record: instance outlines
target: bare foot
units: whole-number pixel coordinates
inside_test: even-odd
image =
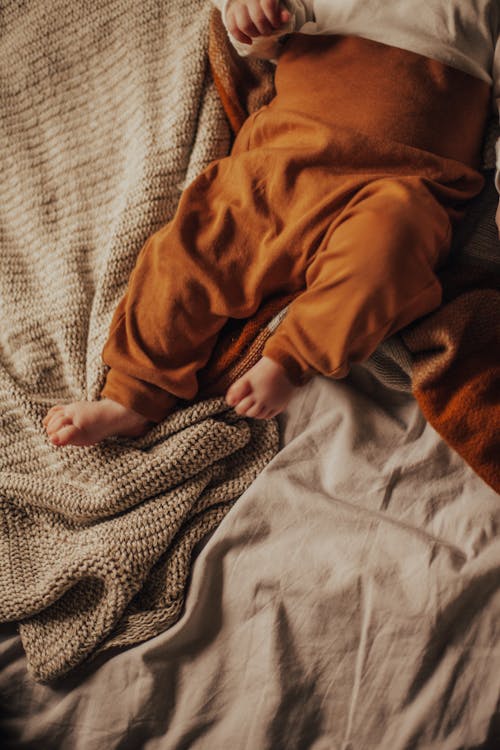
[[[228,405],[233,406],[238,414],[263,419],[275,416],[284,410],[291,398],[296,388],[289,379],[284,368],[269,357],[264,356],[246,373],[237,380],[228,390],[226,394],[226,401]]]
[[[70,445],[83,446],[89,446],[99,442],[110,436],[124,436],[137,437],[142,435],[154,424],[141,415],[110,399],[103,399],[98,401],[82,401],[64,405],[57,405],[51,408],[43,420],[49,439],[56,446]]]

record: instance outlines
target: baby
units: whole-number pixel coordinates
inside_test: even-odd
[[[260,361],[229,388],[225,400],[239,414],[263,420],[284,410],[295,390],[316,374],[345,377],[351,363],[366,359],[383,339],[438,307],[442,291],[435,271],[449,252],[453,226],[484,183],[478,169],[482,137],[493,97],[500,97],[500,8],[497,0],[427,0],[425,13],[417,0],[292,0],[226,0],[219,3],[231,39],[238,52],[276,61],[276,95],[270,104],[249,117],[236,137],[230,156],[212,163],[183,193],[174,219],[150,238],[140,252],[126,292],[113,317],[102,360],[110,367],[99,400],[53,406],[43,421],[53,445],[91,445],[113,435],[138,436],[172,412],[181,400],[192,400],[198,391],[197,372],[208,362],[221,329],[230,318],[244,319],[253,315],[266,300],[281,295],[295,295],[283,321],[266,343]]]

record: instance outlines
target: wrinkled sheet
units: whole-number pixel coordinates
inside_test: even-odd
[[[1,629],[0,670],[1,731],[5,747],[84,750],[144,748],[151,750],[292,750],[435,749],[500,748],[500,617],[500,499],[426,423],[411,395],[387,389],[360,367],[343,383],[317,378],[298,392],[282,419],[283,448],[247,490],[197,556],[184,615],[172,629],[136,647],[97,658],[55,685],[38,685],[28,677],[19,638],[10,626]]]

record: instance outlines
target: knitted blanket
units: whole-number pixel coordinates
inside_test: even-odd
[[[493,181],[495,162],[495,143],[499,133],[498,117],[494,114],[486,132],[483,151],[484,190],[472,204],[465,219],[458,228],[448,262],[440,273],[443,290],[443,303],[439,309],[382,343],[363,366],[390,388],[414,393],[426,418],[440,434],[472,467],[487,483],[500,492],[500,317],[500,244],[494,218],[499,199]],[[219,12],[215,9],[211,15],[209,53],[214,80],[233,131],[237,132],[247,115],[273,97],[273,66],[262,61],[239,57],[229,42]]]
[[[173,216],[181,188],[211,161],[227,153],[230,131],[207,66],[209,3],[202,0],[102,0],[98,4],[77,0],[4,0],[1,7],[0,70],[0,116],[1,158],[0,241],[1,264],[0,393],[2,431],[0,435],[0,621],[18,621],[31,672],[39,680],[49,680],[63,674],[100,649],[133,643],[152,636],[176,621],[181,611],[195,545],[217,526],[230,507],[279,448],[276,423],[240,419],[217,397],[201,400],[180,410],[139,440],[112,439],[91,448],[53,448],[46,439],[41,419],[54,403],[98,396],[106,373],[100,357],[113,312],[124,291],[133,263],[146,238]],[[240,370],[255,360],[265,337],[265,317],[247,335],[229,330],[220,354],[210,362],[211,379],[231,380],[232,366]]]

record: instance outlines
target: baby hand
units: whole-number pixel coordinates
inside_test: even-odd
[[[229,32],[237,41],[250,45],[253,38],[261,36],[269,36],[275,33],[290,20],[290,13],[281,7],[279,0],[231,0],[226,15],[226,24]]]

